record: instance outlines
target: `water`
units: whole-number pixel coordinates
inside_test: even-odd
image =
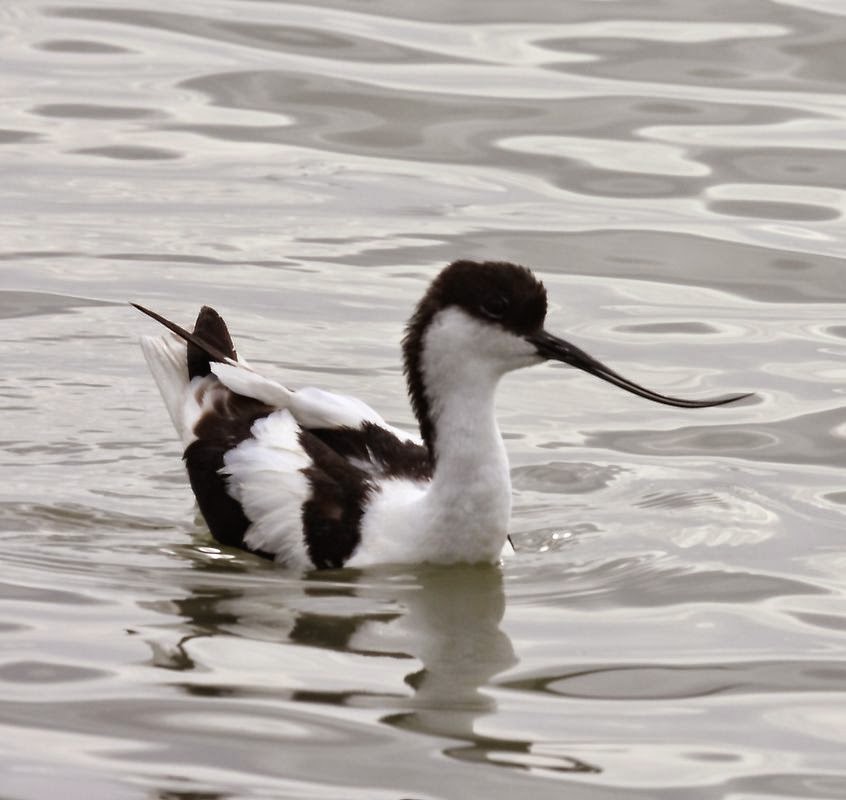
[[[423,3],[340,0],[305,5],[237,0],[119,3],[9,0],[0,9],[5,85],[0,121],[0,251],[2,604],[0,608],[0,795],[6,800],[41,798],[450,798],[846,798],[846,477],[846,288],[843,227],[846,173],[845,6],[840,0]],[[436,269],[456,257],[513,260],[538,269],[551,294],[550,328],[655,390],[696,398],[752,389],[755,403],[691,412],[652,405],[565,368],[543,367],[506,379],[498,407],[513,466],[516,557],[499,568],[393,569],[297,576],[243,554],[218,551],[195,518],[174,435],[135,342],[154,325],[124,304],[135,299],[187,324],[203,301],[221,308],[253,363],[292,386],[316,384],[363,397],[398,425],[413,425],[402,384],[398,346],[404,320]]]

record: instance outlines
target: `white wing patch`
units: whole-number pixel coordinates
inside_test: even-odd
[[[375,424],[391,432],[401,440],[421,444],[420,439],[390,425],[373,409],[358,398],[330,392],[315,387],[306,387],[293,391],[244,367],[217,363],[213,363],[210,368],[223,384],[238,394],[256,399],[278,408],[289,410],[299,424],[305,429],[346,427],[358,429],[366,422]]]
[[[306,548],[302,527],[302,506],[310,497],[310,488],[307,477],[300,471],[310,465],[310,460],[299,443],[297,422],[288,410],[280,410],[256,421],[251,430],[252,438],[247,439],[225,454],[223,471],[227,477],[228,491],[242,506],[251,523],[244,537],[245,544],[251,548],[275,554],[275,560],[295,568],[309,568],[313,566]]]
[[[213,362],[209,365],[211,370],[226,387],[237,394],[255,399],[278,408],[289,408],[293,393],[278,383],[260,375],[245,366],[237,366],[217,362]]]

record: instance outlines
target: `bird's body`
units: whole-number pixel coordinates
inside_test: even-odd
[[[421,439],[393,427],[361,400],[310,388],[293,391],[252,371],[237,355],[225,324],[213,309],[203,307],[192,334],[139,306],[178,335],[142,338],[143,351],[182,441],[189,478],[201,511],[214,537],[223,544],[241,547],[296,568],[361,567],[381,563],[418,563],[495,562],[507,545],[512,493],[507,456],[493,410],[498,380],[509,371],[554,358],[578,366],[635,393],[673,405],[712,405],[731,401],[680,401],[658,395],[621,378],[582,352],[542,330],[546,309],[546,291],[528,270],[507,263],[454,262],[435,279],[410,321],[403,344],[409,393],[421,430]]]

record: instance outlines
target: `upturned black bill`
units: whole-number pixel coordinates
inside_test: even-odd
[[[752,395],[748,393],[732,395],[708,400],[690,400],[671,397],[659,394],[643,387],[623,377],[575,346],[545,331],[527,336],[527,340],[536,347],[538,354],[547,359],[560,361],[583,370],[625,390],[655,402],[677,407],[694,408],[717,406],[734,402]]]

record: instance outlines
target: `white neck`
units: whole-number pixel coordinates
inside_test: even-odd
[[[425,502],[434,534],[444,532],[450,540],[439,544],[440,551],[454,551],[459,560],[493,560],[498,557],[505,543],[511,511],[511,486],[507,454],[495,417],[495,392],[499,375],[489,376],[458,391],[447,393],[432,404],[436,460],[433,478]]]
[[[500,378],[512,368],[523,365],[529,348],[505,332],[474,319],[457,309],[446,309],[432,324],[425,337],[421,366],[433,429],[434,475],[424,503],[432,532],[441,551],[454,554],[457,560],[496,560],[505,543],[511,508],[511,485],[507,455],[495,417],[495,394]]]

